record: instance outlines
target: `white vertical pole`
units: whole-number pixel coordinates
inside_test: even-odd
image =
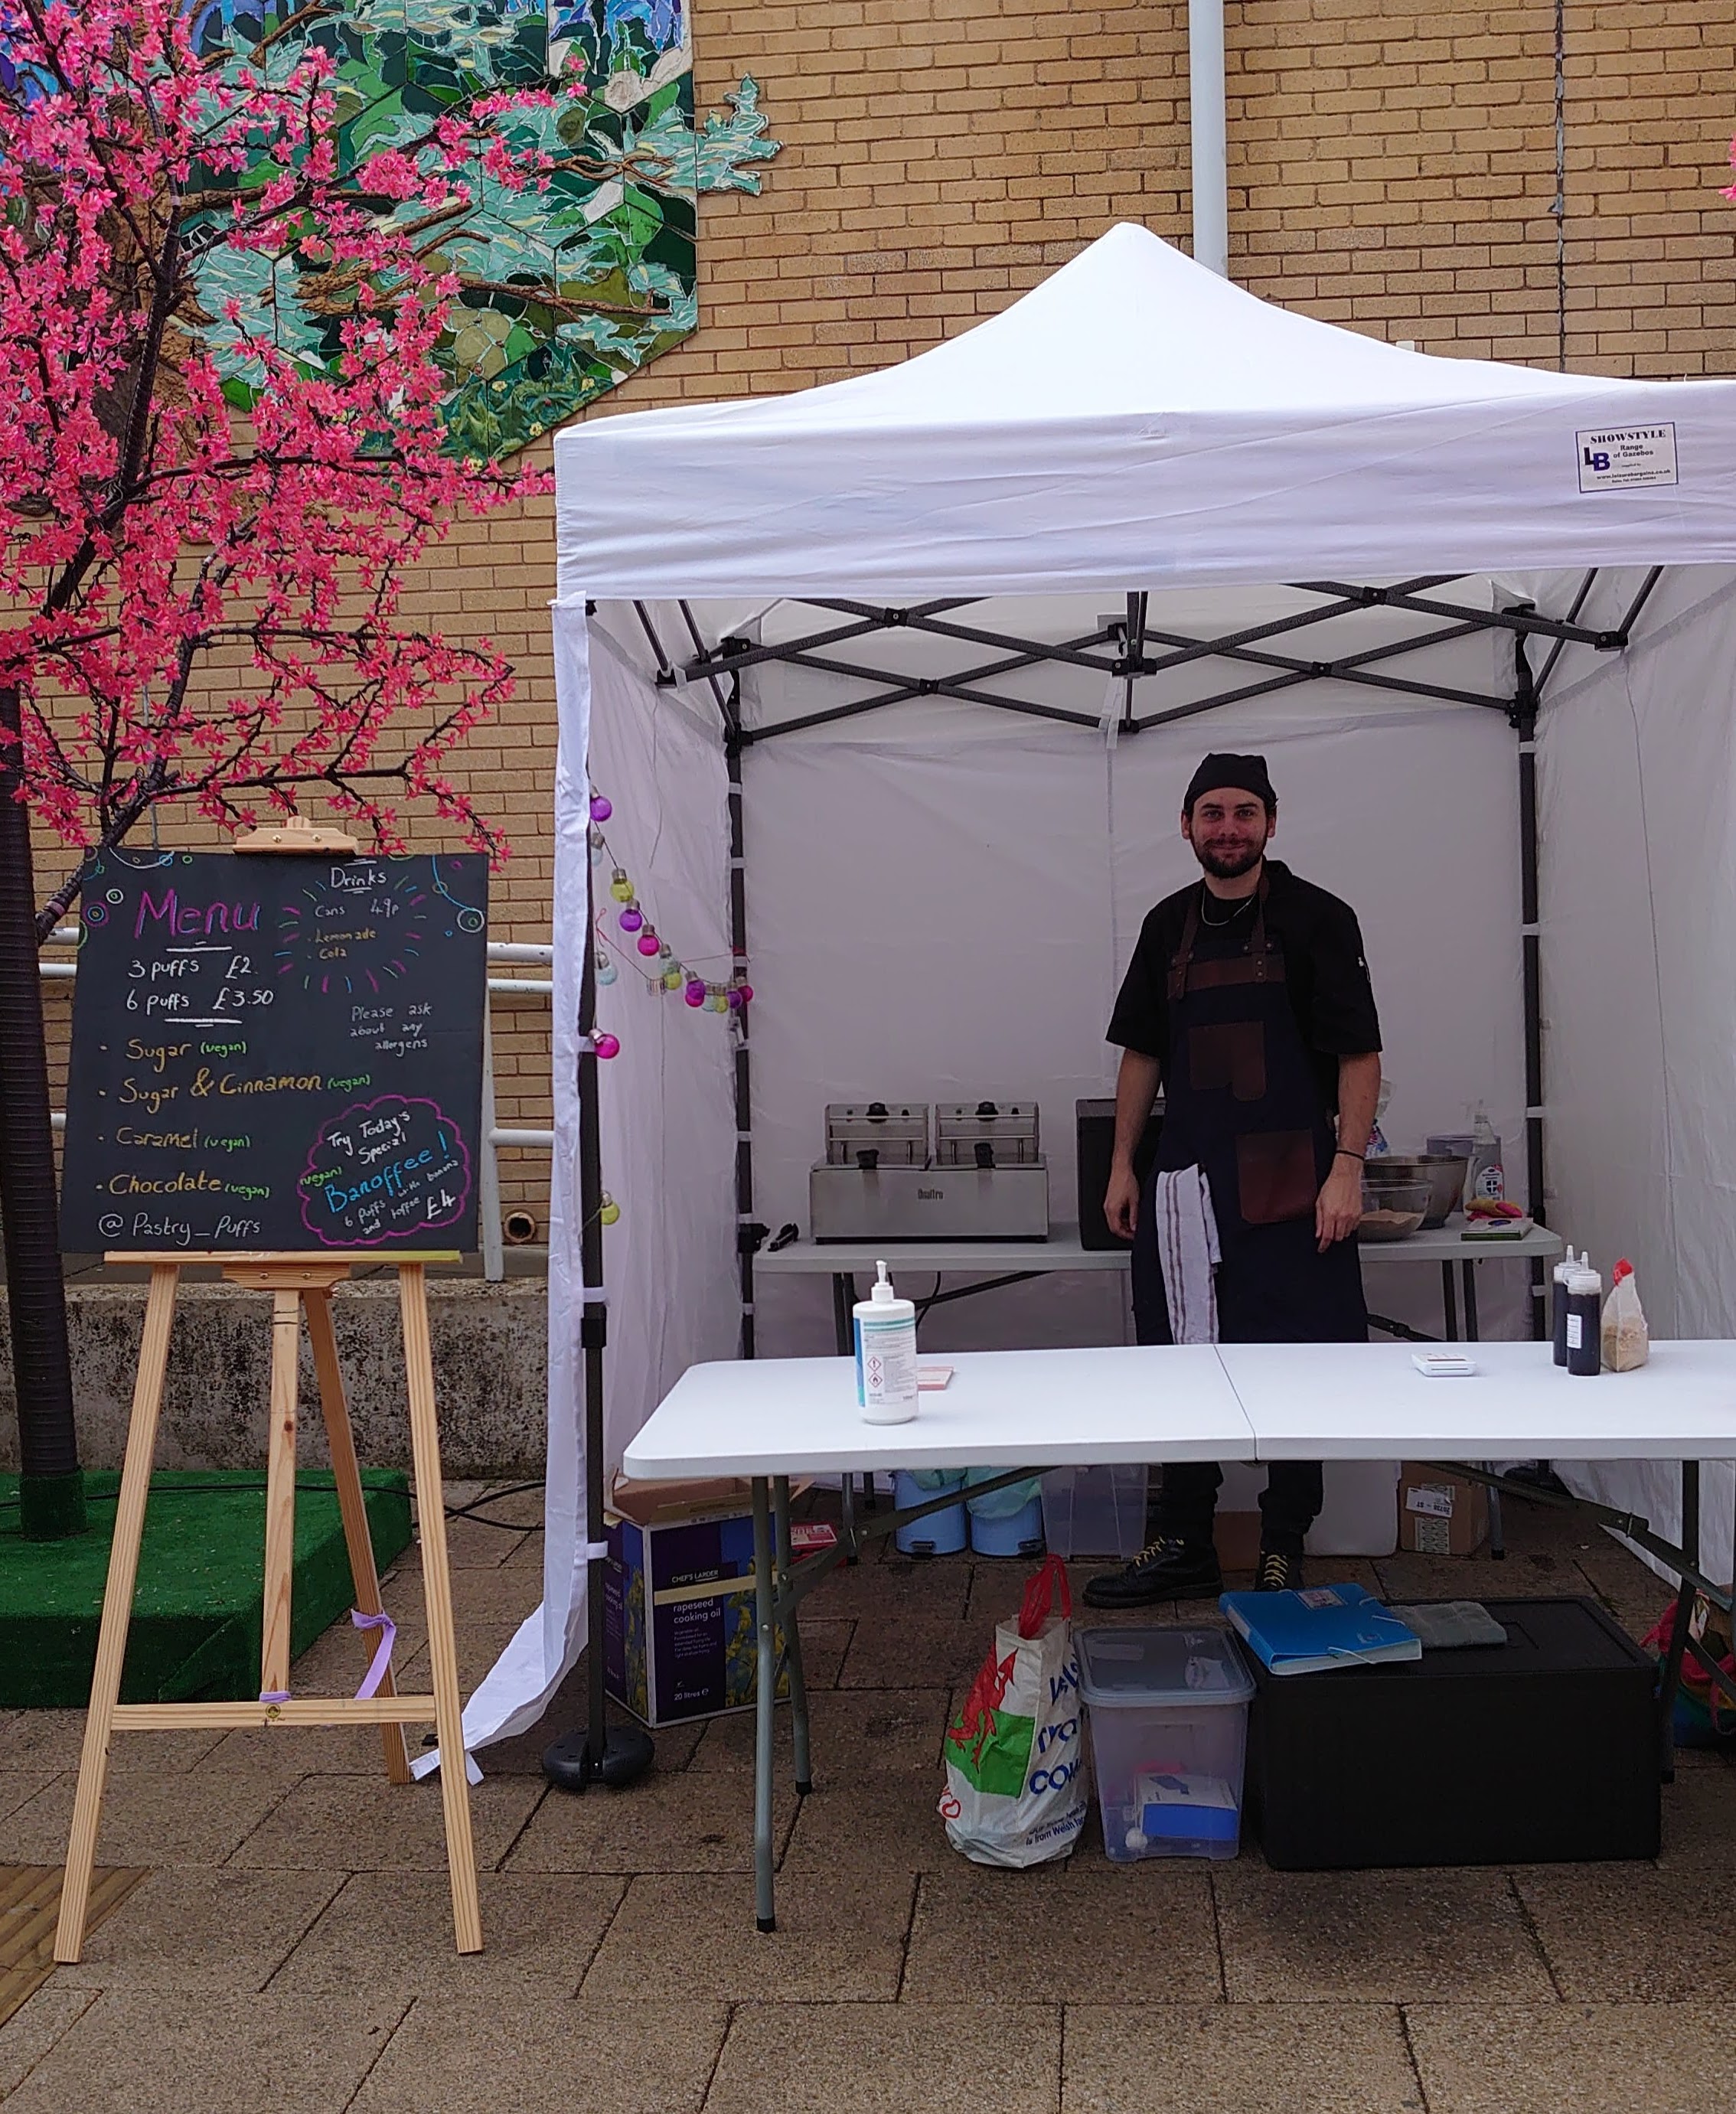
[[[479,1151],[479,1201],[480,1235],[485,1281],[499,1283],[504,1279],[504,1254],[497,1146],[495,1142],[497,1117],[492,1030],[492,994],[485,993],[482,1097]]]
[[[1188,0],[1193,253],[1196,260],[1221,276],[1228,277],[1228,226],[1224,0]]]

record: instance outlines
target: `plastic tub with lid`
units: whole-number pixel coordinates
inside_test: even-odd
[[[1235,1640],[1226,1630],[1178,1627],[1120,1627],[1083,1629],[1076,1633],[1082,1693],[1088,1708],[1106,1854],[1114,1861],[1179,1856],[1230,1859],[1238,1853],[1248,1704],[1254,1683]]]

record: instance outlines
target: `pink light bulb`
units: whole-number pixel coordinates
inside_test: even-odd
[[[690,1007],[699,1008],[704,1004],[708,994],[704,983],[698,980],[689,982],[684,992],[685,1001]]]
[[[621,1045],[618,1038],[609,1032],[601,1032],[594,1037],[595,1054],[599,1059],[606,1060],[614,1058],[619,1052]]]

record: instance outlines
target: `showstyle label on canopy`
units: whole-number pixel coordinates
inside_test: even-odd
[[[153,853],[109,855],[89,881],[83,901],[62,1197],[62,1246],[70,1251],[476,1246],[483,1021],[486,995],[486,862],[480,855],[347,859]]]

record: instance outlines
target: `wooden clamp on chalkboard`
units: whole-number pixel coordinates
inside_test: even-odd
[[[482,1946],[447,1548],[425,1277],[427,1264],[458,1261],[456,1251],[387,1253],[108,1253],[107,1264],[148,1265],[151,1275],[54,1948],[56,1961],[76,1964],[80,1956],[112,1732],[373,1723],[382,1728],[387,1778],[401,1786],[411,1781],[402,1727],[433,1721],[439,1744],[445,1826],[457,1950],[469,1954]],[[260,1688],[259,1700],[122,1704],[118,1700],[180,1272],[196,1264],[217,1265],[227,1282],[273,1295]],[[331,1291],[357,1263],[397,1270],[433,1684],[432,1695],[396,1695],[388,1662],[373,1693],[361,1698],[293,1698],[289,1693],[300,1323],[306,1317],[358,1612],[364,1618],[382,1613],[378,1583],[332,1321]]]

